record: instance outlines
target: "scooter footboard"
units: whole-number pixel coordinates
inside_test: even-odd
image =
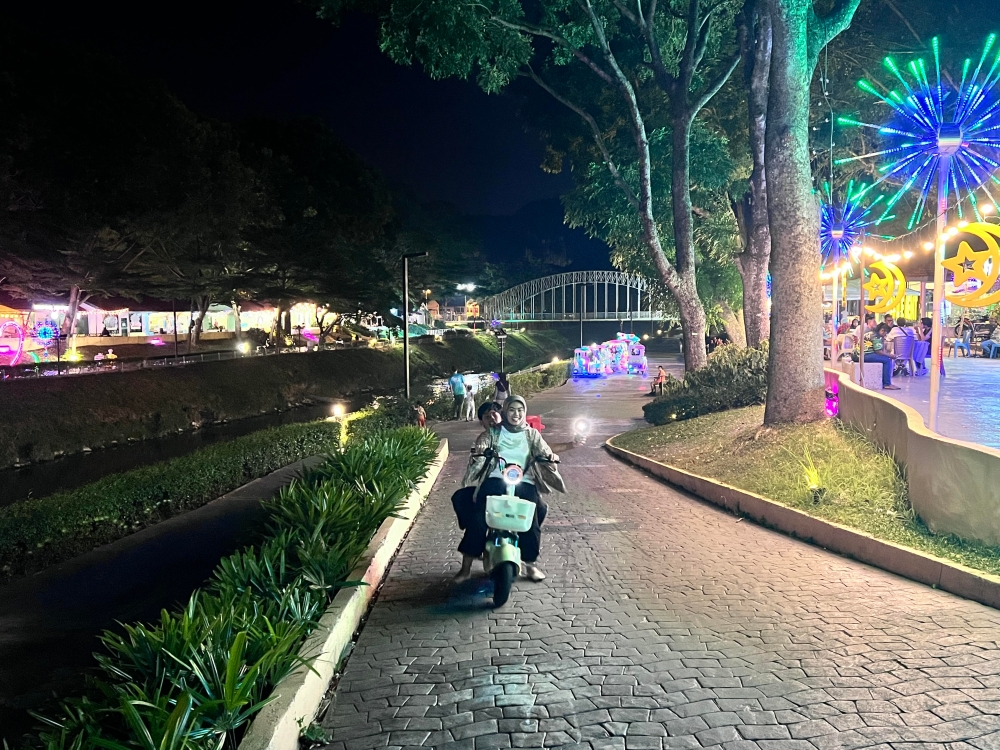
[[[486,498],[486,520],[487,526],[493,529],[522,533],[530,530],[533,520],[536,506],[534,502],[509,495],[495,496],[491,495]]]

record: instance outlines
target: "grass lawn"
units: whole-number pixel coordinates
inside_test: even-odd
[[[615,445],[680,469],[711,478],[757,494],[815,516],[863,531],[873,536],[991,574],[1000,575],[1000,549],[954,537],[932,534],[911,509],[904,475],[892,458],[836,419],[812,424],[763,429],[763,406],[754,406],[630,432],[613,440]],[[810,492],[806,469],[810,462],[817,468],[823,493]]]

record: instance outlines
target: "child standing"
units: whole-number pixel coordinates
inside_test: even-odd
[[[426,414],[425,410],[422,405],[418,405],[414,407],[414,410],[416,417],[417,426],[423,428],[426,426]]]

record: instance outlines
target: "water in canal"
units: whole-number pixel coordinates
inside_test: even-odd
[[[128,443],[88,453],[77,453],[46,462],[0,471],[0,507],[25,500],[31,497],[41,497],[87,484],[105,476],[189,454],[205,446],[230,440],[262,429],[285,424],[306,422],[330,416],[331,404],[321,403],[209,426],[196,430],[139,442]]]

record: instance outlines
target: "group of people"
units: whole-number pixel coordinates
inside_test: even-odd
[[[853,350],[846,353],[852,361],[859,362],[863,346],[865,362],[882,364],[882,389],[899,390],[898,386],[893,385],[892,378],[896,368],[895,351],[895,343],[897,339],[912,337],[914,341],[913,358],[916,369],[915,375],[921,375],[927,372],[925,361],[930,351],[931,341],[931,318],[925,318],[911,322],[902,318],[896,319],[890,314],[886,314],[880,323],[874,313],[866,313],[863,329],[859,318],[855,318],[851,321],[841,323],[837,331],[839,337],[850,335],[853,341]]]
[[[980,342],[981,356],[985,358],[992,358],[994,349],[1000,345],[1000,325],[998,325],[997,320],[988,320],[984,318],[981,322],[990,326],[986,339]],[[956,340],[968,343],[975,330],[975,326],[969,317],[963,317],[955,327],[954,330]]]
[[[476,411],[476,396],[478,392],[478,380],[469,381],[456,368],[447,382],[453,396],[453,420],[463,419],[470,422],[475,419]],[[502,372],[497,374],[492,402],[498,405],[503,405],[510,394],[510,387],[507,374]]]

